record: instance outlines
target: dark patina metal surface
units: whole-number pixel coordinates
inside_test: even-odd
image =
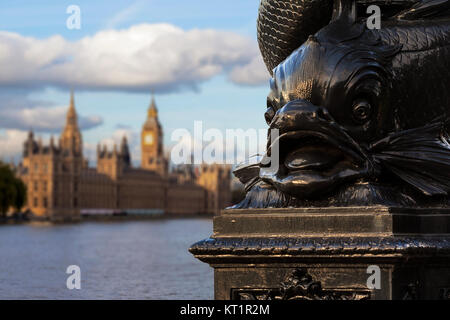
[[[334,5],[328,0],[261,0],[258,22],[258,40],[263,58],[272,76],[265,115],[270,131],[279,131],[277,138],[270,134],[265,155],[253,158],[236,168],[235,174],[245,186],[247,194],[244,200],[214,218],[214,232],[211,237],[192,245],[190,253],[215,268],[215,298],[220,299],[356,300],[361,299],[448,299],[450,290],[450,96],[450,0],[335,0]],[[382,14],[381,29],[369,30],[361,14],[371,4],[380,5]],[[368,285],[368,270],[379,269],[379,287]],[[277,153],[280,164],[273,166]]]
[[[450,186],[450,148],[448,130],[448,121],[450,114],[450,1],[437,0],[423,1],[364,1],[336,0],[332,14],[331,2],[322,0],[299,1],[262,0],[259,14],[258,33],[260,48],[268,68],[272,71],[271,88],[267,101],[266,119],[270,130],[279,130],[279,137],[269,141],[264,161],[239,166],[234,173],[246,186],[247,198],[234,208],[280,207],[392,205],[409,206],[419,205],[434,206],[448,206]],[[370,4],[381,5],[383,16],[380,29],[368,30],[365,18],[357,18],[359,12]],[[270,167],[271,153],[276,144],[279,151],[279,166]]]
[[[450,237],[445,238],[401,237],[352,237],[348,238],[334,237],[280,238],[269,238],[263,237],[259,238],[213,238],[201,241],[192,246],[190,250],[200,260],[211,263],[226,259],[230,259],[232,254],[234,262],[239,261],[241,256],[247,258],[251,255],[253,261],[269,258],[273,261],[295,261],[295,255],[304,259],[321,256],[327,259],[334,255],[337,259],[341,254],[346,254],[345,259],[353,258],[361,261],[361,258],[372,259],[377,255],[383,256],[388,260],[408,260],[419,257],[436,257],[440,255],[450,258]]]
[[[376,257],[394,261],[440,257],[450,258],[450,209],[370,207],[355,207],[351,208],[312,208],[225,210],[221,215],[214,218],[214,232],[211,238],[198,242],[189,249],[198,258],[209,263],[231,259],[237,261],[251,257],[252,261],[292,261],[296,258],[305,259],[330,258],[339,259],[339,256],[345,255],[345,259],[369,260]]]
[[[343,208],[252,209],[226,210],[214,218],[214,232],[212,236],[193,245],[189,251],[197,258],[215,268],[215,295],[217,299],[292,299],[283,294],[283,289],[297,268],[306,268],[311,277],[321,284],[321,290],[314,293],[305,291],[297,299],[446,299],[450,284],[450,209],[370,207],[359,207]],[[367,268],[374,265],[380,267],[380,289],[367,288]]]

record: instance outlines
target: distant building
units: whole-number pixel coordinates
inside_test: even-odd
[[[127,140],[124,136],[119,147],[109,150],[104,146],[97,146],[97,168],[89,168],[88,162],[83,156],[83,148],[82,135],[78,125],[73,93],[72,92],[65,126],[57,144],[52,137],[49,145],[44,146],[40,140],[36,140],[31,130],[23,148],[23,160],[17,168],[18,174],[27,185],[27,208],[38,216],[61,220],[79,217],[81,213],[95,212],[100,213],[126,212],[130,213],[163,212],[167,214],[216,214],[222,209],[230,204],[231,196],[230,185],[231,179],[229,166],[221,165],[204,165],[198,168],[188,165],[178,167],[168,173],[168,161],[163,152],[163,131],[159,119],[154,97],[151,102],[141,135],[141,168],[133,168]]]

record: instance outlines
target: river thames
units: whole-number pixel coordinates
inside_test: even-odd
[[[162,219],[158,220],[116,222],[84,222],[76,224],[55,225],[39,223],[0,226],[0,299],[213,299],[213,270],[207,265],[195,259],[188,251],[189,246],[195,242],[209,236],[212,231],[212,219]],[[81,289],[67,290],[66,281],[69,276],[66,272],[68,265],[78,265],[81,270]]]

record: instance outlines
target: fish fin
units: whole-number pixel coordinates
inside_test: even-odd
[[[262,157],[261,155],[256,155],[250,157],[244,162],[237,165],[233,172],[233,173],[245,187],[246,190],[250,188],[258,181],[259,175],[260,165]]]
[[[450,147],[447,129],[448,119],[441,119],[440,121],[436,121],[422,127],[406,130],[392,134],[376,143],[371,148],[372,155],[376,162],[380,164],[396,176],[415,188],[427,195],[446,195],[450,194]]]
[[[427,179],[417,174],[407,173],[400,169],[393,167],[389,167],[393,172],[403,180],[423,193],[428,196],[447,195],[447,191],[439,185],[436,185],[431,179]]]
[[[450,0],[423,0],[418,2],[411,7],[401,12],[394,17],[399,20],[409,20],[428,19],[446,17],[450,17]]]
[[[395,175],[416,189],[429,196],[446,195],[450,192],[450,180],[448,174],[438,174],[447,171],[449,167],[434,168],[430,165],[425,168],[420,165],[421,160],[414,162],[419,165],[414,168],[414,164],[407,161],[402,162],[398,158],[394,161],[388,161],[384,163],[385,167]]]

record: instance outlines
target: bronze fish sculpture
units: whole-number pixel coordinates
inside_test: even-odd
[[[364,0],[336,0],[333,8],[329,1],[321,0],[299,1],[262,0],[260,8],[258,27],[258,39],[263,57],[272,75],[265,116],[270,131],[277,130],[279,134],[274,140],[270,134],[266,155],[254,162],[236,167],[235,174],[245,185],[247,193],[245,199],[233,208],[270,207],[344,206],[388,205],[393,206],[448,206],[450,202],[450,141],[448,131],[450,112],[450,0],[411,1],[407,0],[378,1]],[[358,14],[372,3],[381,6],[382,17],[380,29],[368,29],[365,18],[357,19]],[[273,167],[272,151],[276,147],[279,163]]]

